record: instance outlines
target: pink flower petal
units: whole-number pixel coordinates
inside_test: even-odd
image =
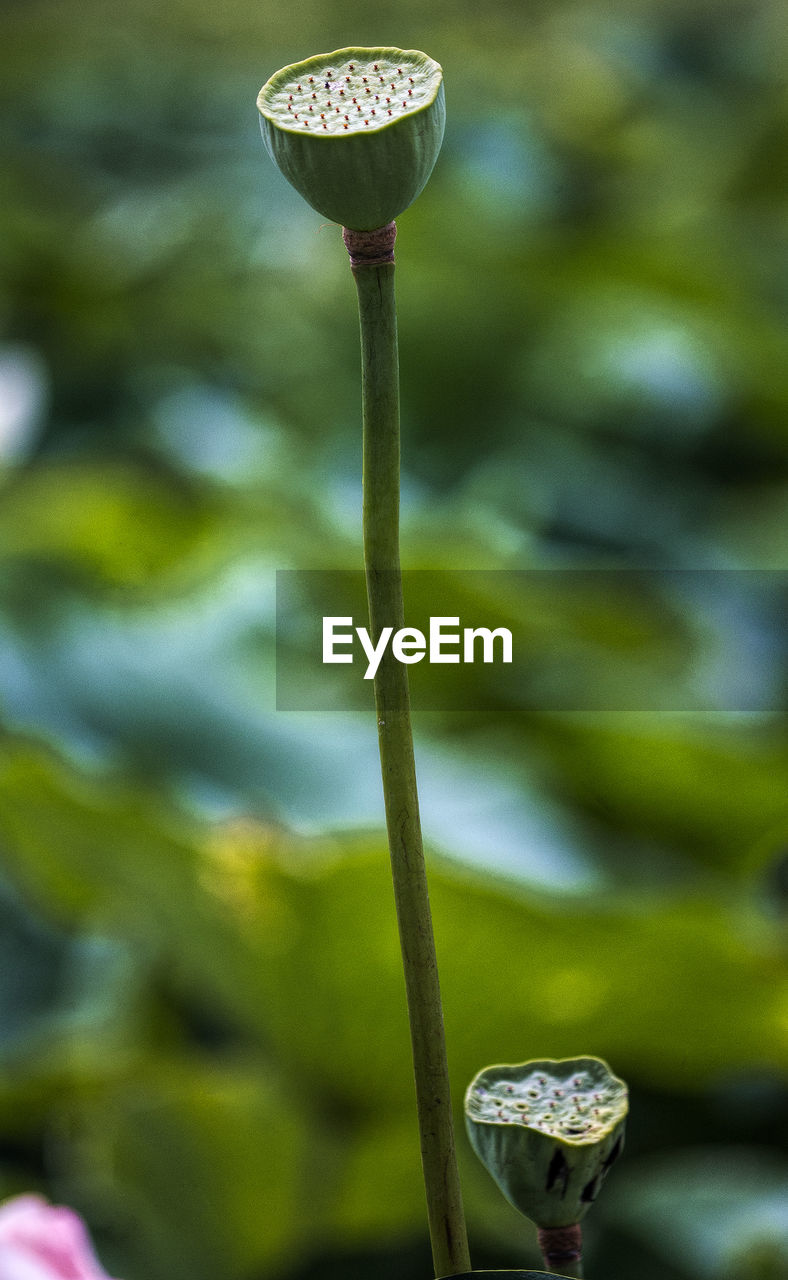
[[[0,1206],[0,1280],[110,1280],[95,1255],[86,1229],[80,1217],[69,1208],[50,1205],[37,1195],[21,1195]]]

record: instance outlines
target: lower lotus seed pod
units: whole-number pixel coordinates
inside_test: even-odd
[[[445,126],[445,102],[441,66],[419,51],[390,48],[347,48],[317,56],[281,69],[263,86],[257,100],[263,138],[270,154],[286,178],[320,214],[352,230],[375,230],[394,220],[416,198],[428,180],[440,150]]]
[[[628,1101],[626,1084],[613,1075],[606,1063],[594,1056],[560,1060],[537,1060],[518,1065],[498,1065],[485,1068],[472,1080],[465,1097],[466,1124],[472,1146],[508,1200],[541,1228],[567,1227],[579,1222],[595,1199],[604,1178],[622,1150]]]

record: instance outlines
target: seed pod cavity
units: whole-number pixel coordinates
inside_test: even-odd
[[[465,1097],[466,1126],[473,1147],[507,1198],[542,1228],[567,1227],[580,1221],[595,1199],[605,1177],[622,1150],[624,1126],[628,1105],[626,1086],[601,1059],[588,1057],[562,1060],[539,1060],[517,1065],[490,1066],[478,1074],[471,1083]]]
[[[411,204],[427,182],[439,152],[446,122],[442,72],[439,64],[418,50],[354,47],[316,56],[278,71],[261,89],[257,102],[265,146],[284,175],[320,214],[353,230],[374,230],[389,223]]]

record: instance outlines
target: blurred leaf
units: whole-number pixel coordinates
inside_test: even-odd
[[[424,1190],[415,1133],[414,1115],[406,1108],[392,1117],[387,1107],[382,1107],[379,1116],[373,1113],[362,1122],[346,1126],[344,1136],[345,1150],[343,1162],[334,1171],[334,1183],[329,1203],[329,1219],[332,1234],[348,1247],[378,1247],[387,1241],[394,1241],[412,1231],[424,1210]]]
[[[719,722],[685,723],[666,717],[632,716],[595,722],[583,717],[545,717],[535,729],[534,737],[549,758],[551,770],[571,799],[619,830],[626,829],[634,835],[648,834],[702,862],[734,869],[745,861],[750,848],[769,829],[786,822],[785,772],[788,765],[788,747],[779,724],[756,725]]]
[[[48,1013],[57,999],[56,969],[68,946],[68,940],[33,917],[18,896],[0,881],[0,1053],[4,1058],[20,1039]]]
[[[142,800],[87,785],[21,751],[7,751],[0,772],[0,828],[12,872],[54,910],[97,917],[167,950],[182,980],[214,991],[243,1023],[264,1033],[284,1063],[319,1096],[349,1105],[361,1116],[410,1104],[411,1084],[399,958],[386,850],[377,840],[299,842],[250,824],[174,836]],[[778,934],[770,924],[730,898],[608,896],[605,902],[529,896],[471,878],[442,862],[431,869],[431,892],[442,965],[446,1016],[455,1072],[465,1081],[482,1062],[592,1052],[607,1058],[622,1075],[634,1068],[645,1080],[673,1080],[696,1089],[722,1069],[753,1065],[780,1066],[786,1062],[786,986]]]
[[[751,1148],[720,1146],[667,1153],[629,1165],[626,1182],[615,1187],[611,1201],[605,1210],[615,1222],[648,1243],[651,1249],[692,1277],[762,1277],[766,1280],[783,1280],[788,1273],[788,1163],[774,1153]]]
[[[37,464],[10,477],[0,493],[0,560],[43,562],[85,585],[136,588],[148,586],[150,580],[181,567],[185,558],[194,559],[207,551],[216,526],[216,513],[202,495],[184,483],[175,486],[156,473],[132,465],[83,463]]]
[[[286,1259],[289,1266],[316,1243],[310,1229],[310,1173],[321,1152],[304,1116],[257,1065],[232,1067],[149,1058],[127,1080],[92,1097],[86,1107],[79,1096],[67,1110],[66,1140],[74,1149],[75,1172],[82,1197],[112,1219],[129,1252],[128,1280],[190,1280],[194,1277],[222,1276],[233,1280],[263,1273]]]
[[[180,1274],[210,1275],[215,1248],[229,1275],[242,1275],[261,1249],[289,1249],[304,1226],[318,1239],[358,1244],[409,1231],[421,1212],[410,1056],[387,855],[379,840],[299,841],[252,824],[180,828],[144,795],[88,782],[26,747],[6,745],[0,770],[0,829],[10,873],[55,918],[120,932],[165,964],[174,989],[223,1013],[255,1043],[267,1045],[264,1078],[273,1080],[260,1100],[245,1067],[225,1088],[223,1068],[148,1070],[144,1045],[92,1090],[80,1126],[90,1135],[82,1167],[93,1169],[95,1188],[107,1181],[117,1202],[135,1206],[147,1226],[138,1274]],[[785,1064],[787,992],[776,938],[769,927],[724,899],[615,897],[606,902],[528,896],[466,876],[442,862],[431,868],[431,892],[441,964],[448,1038],[456,1098],[481,1062],[591,1052],[605,1056],[621,1074],[696,1091],[724,1070]],[[298,1218],[281,1208],[271,1237],[266,1212],[244,1227],[233,1216],[243,1203],[266,1203],[265,1178],[283,1161],[285,1183],[313,1176],[317,1182]],[[469,1179],[468,1217],[490,1235],[489,1195]],[[269,1126],[268,1106],[275,1112],[274,1149],[268,1162],[254,1135]],[[309,1144],[296,1159],[290,1125],[309,1127]],[[227,1245],[216,1215],[227,1215],[236,1243]],[[80,1089],[58,1106],[72,1112]],[[215,1243],[203,1241],[204,1222]]]
[[[242,870],[224,880],[210,858],[199,854],[199,828],[167,816],[149,794],[111,786],[100,787],[23,747],[0,751],[0,794],[5,801],[0,819],[0,834],[6,845],[8,864],[28,892],[59,920],[84,923],[143,942],[149,955],[165,953],[175,975],[183,973],[242,1012],[243,1024],[258,1031],[266,1022],[261,988],[250,946],[243,910],[270,912],[266,902],[257,903]]]

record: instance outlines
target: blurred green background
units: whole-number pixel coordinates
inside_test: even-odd
[[[784,619],[788,479],[785,184],[788,141],[782,0],[532,0],[273,5],[270,0],[133,0],[111,10],[97,0],[6,0],[1,13],[4,198],[0,210],[0,1194],[37,1188],[85,1213],[110,1273],[126,1280],[396,1280],[430,1274],[373,722],[361,713],[277,713],[274,700],[274,570],[360,566],[360,440],[356,301],[339,232],[306,207],[273,168],[261,145],[253,99],[279,65],[351,43],[420,47],[444,64],[449,114],[445,146],[428,189],[399,222],[398,280],[403,388],[403,544],[409,568],[724,570],[699,591],[587,601],[562,593],[461,602],[522,623],[537,670],[559,635],[615,669],[625,655],[693,695],[691,713],[579,715],[531,709],[507,681],[482,688],[475,668],[463,710],[419,716],[417,745],[455,1101],[482,1064],[590,1052],[606,1057],[633,1088],[628,1150],[587,1224],[591,1280],[784,1280],[788,1273],[788,983],[784,961],[788,892]],[[533,1231],[503,1204],[459,1135],[474,1265],[538,1265]],[[688,635],[699,657],[690,671],[680,658]]]

